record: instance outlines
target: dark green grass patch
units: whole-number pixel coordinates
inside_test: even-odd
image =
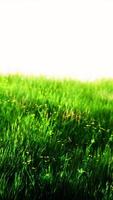
[[[97,200],[113,200],[113,80],[104,80],[91,83],[83,83],[78,81],[66,80],[49,80],[43,77],[39,78],[19,76],[17,75],[13,76],[1,76],[0,79],[0,200],[21,199],[47,199],[51,200],[56,199],[62,199]]]

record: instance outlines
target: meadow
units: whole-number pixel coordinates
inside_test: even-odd
[[[101,80],[93,82],[82,82],[74,80],[58,80],[48,79],[44,77],[27,77],[19,75],[11,75],[5,76],[1,75],[0,78],[0,200],[40,200],[44,199],[55,200],[59,199],[76,200],[113,200],[113,80]]]

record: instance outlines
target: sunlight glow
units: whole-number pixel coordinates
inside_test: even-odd
[[[20,72],[25,74],[29,74],[55,76],[60,78],[65,76],[85,80],[92,80],[103,77],[113,77],[113,29],[112,25],[113,15],[113,1],[109,0],[37,0],[1,0],[0,3],[0,73],[11,73]]]

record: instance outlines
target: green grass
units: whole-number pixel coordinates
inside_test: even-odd
[[[50,80],[43,77],[39,78],[27,77],[16,75],[0,76],[0,200],[30,200],[45,199],[54,200],[59,199],[76,200],[113,200],[113,80],[103,80],[90,83],[70,80]]]

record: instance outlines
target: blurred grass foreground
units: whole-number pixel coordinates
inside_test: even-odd
[[[53,79],[27,77],[16,75],[11,75],[5,76],[1,75],[0,78],[0,200],[40,200],[45,199],[54,200],[58,199],[77,200],[113,200],[113,80],[103,80],[90,83],[70,80],[51,80]]]

